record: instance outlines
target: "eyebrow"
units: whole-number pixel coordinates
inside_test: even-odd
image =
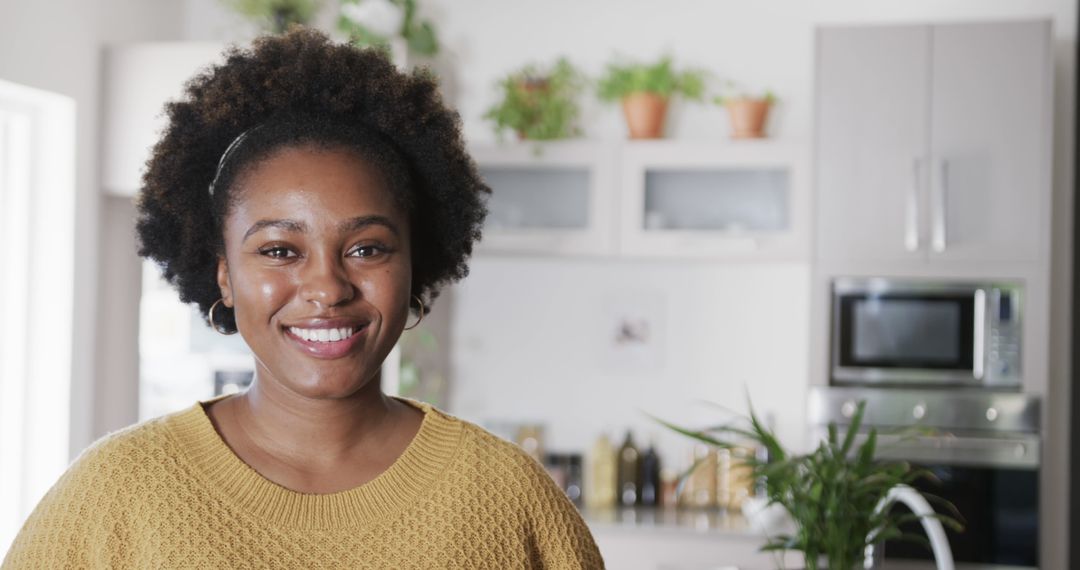
[[[340,223],[338,227],[340,234],[360,230],[373,225],[382,225],[388,229],[397,236],[399,232],[395,224],[386,216],[378,215],[368,215],[351,218]],[[308,228],[304,222],[290,219],[264,219],[256,222],[247,230],[241,241],[245,241],[252,235],[265,228],[278,228],[289,232],[300,233],[306,233]]]

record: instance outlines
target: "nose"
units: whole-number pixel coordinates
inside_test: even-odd
[[[300,296],[303,300],[324,307],[336,306],[349,301],[355,296],[356,289],[350,280],[342,260],[331,254],[311,254],[301,272]]]

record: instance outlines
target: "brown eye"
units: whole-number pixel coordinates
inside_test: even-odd
[[[350,251],[349,256],[363,258],[374,258],[384,254],[388,251],[385,248],[379,245],[361,245],[354,248]]]
[[[294,256],[293,252],[288,248],[281,246],[272,246],[259,250],[259,254],[276,259],[282,259]]]

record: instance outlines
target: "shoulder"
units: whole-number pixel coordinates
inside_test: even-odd
[[[454,488],[470,487],[483,493],[485,503],[500,505],[495,516],[517,521],[524,524],[536,563],[543,567],[592,570],[603,568],[603,561],[592,536],[576,507],[555,483],[542,465],[517,445],[501,438],[471,422],[448,416],[461,425],[462,431],[460,454],[452,469],[464,481]]]
[[[166,453],[168,436],[165,427],[166,416],[127,427],[100,438],[81,453],[41,499],[26,521],[12,544],[3,568],[54,566],[97,566],[105,564],[107,554],[98,547],[110,543],[112,535],[125,531],[128,515],[140,494],[134,491],[162,465],[169,462]]]
[[[464,422],[463,453],[479,467],[477,477],[487,485],[504,491],[528,508],[531,515],[543,512],[573,512],[576,516],[576,509],[562,490],[558,487],[544,467],[517,444],[507,441],[476,425]]]

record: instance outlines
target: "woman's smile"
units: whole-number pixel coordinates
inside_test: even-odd
[[[289,326],[284,328],[286,336],[304,353],[317,358],[330,359],[339,358],[349,353],[362,342],[368,329],[366,324],[350,319],[329,319],[324,321],[312,323],[306,327],[296,326]]]

